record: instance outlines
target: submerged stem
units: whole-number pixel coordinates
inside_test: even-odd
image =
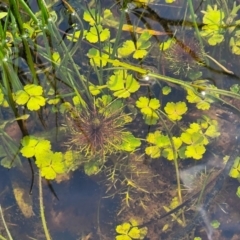
[[[52,239],[49,232],[46,221],[44,210],[43,198],[42,187],[42,178],[40,172],[39,173],[39,199],[40,209],[40,213],[42,224],[46,238],[47,240],[51,240]]]

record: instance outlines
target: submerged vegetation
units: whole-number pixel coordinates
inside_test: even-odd
[[[156,1],[152,0],[90,1],[65,1],[53,3],[39,0],[37,4],[33,1],[9,0],[0,9],[0,64],[1,73],[0,90],[1,122],[0,165],[6,168],[20,168],[27,159],[31,165],[39,174],[40,213],[46,239],[51,239],[44,213],[44,208],[41,177],[47,180],[57,180],[79,169],[83,170],[88,177],[98,176],[105,188],[106,197],[120,197],[121,203],[118,207],[117,221],[122,223],[116,227],[117,239],[155,239],[160,235],[168,238],[172,223],[187,228],[178,230],[174,235],[188,235],[191,224],[188,220],[193,215],[186,211],[188,204],[197,199],[198,209],[202,201],[207,210],[212,200],[222,189],[212,182],[223,179],[224,167],[230,154],[231,171],[229,176],[239,179],[239,157],[232,159],[238,150],[236,138],[239,134],[237,123],[240,112],[239,77],[239,13],[240,5],[231,0],[220,0],[217,5],[214,1]],[[215,167],[206,170],[203,184],[189,198],[184,190],[183,173],[193,163],[201,168],[191,174],[197,177],[203,173],[202,163],[206,164],[207,153],[219,156]],[[171,14],[172,20],[165,18],[163,8]],[[217,166],[221,164],[221,173],[215,174]],[[152,4],[158,4],[159,12],[155,11]],[[159,221],[168,216],[172,218],[168,221]],[[4,221],[5,231],[10,235],[8,228]],[[210,186],[215,194],[208,194]],[[234,116],[229,121],[225,115]],[[137,222],[134,218],[141,219],[141,225]],[[0,206],[0,216],[4,219],[2,211]],[[165,189],[171,184],[169,191]],[[215,147],[222,148],[220,152]]]

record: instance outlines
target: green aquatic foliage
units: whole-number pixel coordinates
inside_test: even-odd
[[[110,76],[109,80],[107,81],[107,85],[110,90],[114,92],[113,94],[115,97],[122,98],[127,98],[131,95],[130,94],[135,92],[140,88],[140,84],[138,82],[133,76],[132,74],[128,74],[127,71],[128,70],[116,70],[118,71],[114,71],[114,74]]]
[[[233,178],[240,178],[240,157],[237,157],[235,160],[233,165],[230,171],[229,176],[231,176]]]
[[[204,117],[196,123],[192,123],[179,137],[176,136],[172,137],[172,142],[169,137],[158,130],[152,133],[149,133],[145,141],[151,145],[146,147],[145,151],[147,155],[148,155],[152,158],[158,158],[162,156],[170,160],[174,160],[174,154],[176,154],[176,157],[179,157],[183,159],[188,158],[192,158],[198,160],[202,158],[206,150],[206,145],[209,144],[209,139],[217,138],[220,134],[217,126],[217,122],[206,117]]]
[[[27,108],[31,111],[35,111],[40,109],[40,107],[45,105],[46,104],[46,100],[43,96],[43,89],[41,86],[33,84],[28,84],[24,86],[24,90],[20,90],[16,92],[15,97],[15,102],[19,105],[25,105],[26,103]]]
[[[171,92],[171,88],[168,86],[166,86],[162,88],[162,91],[163,95],[167,95]]]
[[[150,146],[146,147],[145,152],[148,155],[152,158],[160,158],[158,157],[162,156],[166,157],[169,160],[173,160],[174,158],[174,151],[176,151],[180,148],[182,144],[182,140],[178,137],[173,137],[172,140],[174,145],[174,149],[176,150],[173,150],[171,141],[170,141],[169,137],[157,130],[158,131],[152,132],[154,133],[149,133],[146,139],[146,141],[150,144],[152,144]]]
[[[150,99],[146,97],[141,97],[136,101],[136,105],[140,110],[143,115],[143,117],[145,121],[145,123],[149,125],[153,125],[157,123],[157,121],[159,118],[157,111],[159,108],[160,107],[160,103],[158,99],[154,98]]]
[[[86,37],[87,40],[91,43],[103,42],[109,39],[110,37],[110,33],[109,29],[105,28],[105,30],[101,25],[98,25],[91,27],[89,31],[87,32],[85,37]]]
[[[240,198],[240,185],[237,189],[236,195]]]
[[[108,64],[107,59],[109,59],[109,56],[112,51],[112,48],[109,46],[104,46],[103,49],[104,53],[94,48],[89,49],[87,55],[90,59],[90,62],[91,66],[104,67]],[[101,60],[100,58],[101,56]]]
[[[137,41],[135,44],[132,40],[128,40],[123,43],[122,47],[118,48],[118,57],[127,57],[133,54],[133,58],[138,59],[144,58],[147,54],[148,53],[148,49],[151,45],[151,42],[148,40],[150,39],[152,35],[148,32],[143,32],[137,40]]]
[[[168,116],[168,118],[174,121],[178,121],[182,119],[182,115],[186,113],[188,108],[187,107],[185,102],[178,102],[176,103],[172,102],[168,102],[164,108],[165,111]]]
[[[218,10],[216,5],[215,4],[213,8],[211,5],[207,5],[207,10],[201,12],[204,14],[203,19],[203,23],[205,24],[202,28],[201,32],[200,33],[202,37],[206,38],[210,46],[211,45],[216,45],[220,43],[224,40],[224,32],[223,28],[225,15],[224,11],[220,9]]]
[[[83,18],[85,21],[89,23],[89,25],[93,26],[100,23],[102,19],[102,18],[98,12],[97,13],[96,9],[90,9],[86,11],[84,11]]]
[[[147,231],[147,227],[139,228],[138,225],[139,225],[137,221],[133,219],[132,218],[129,222],[125,222],[117,226],[116,229],[117,234],[118,234],[115,239],[118,240],[127,240],[138,239],[136,240],[145,239],[143,238],[147,235],[148,229]]]
[[[211,92],[211,89],[217,89],[213,84],[209,84],[208,81],[209,80],[194,80],[192,84],[195,89],[195,91],[192,89],[188,88],[186,89],[187,93],[186,99],[187,99],[189,103],[196,103],[196,107],[199,109],[204,110],[208,110],[213,102],[214,102],[219,98],[219,94],[217,93]]]
[[[66,173],[71,170],[75,170],[78,165],[76,162],[73,151],[70,150],[64,153],[60,152],[53,152],[51,149],[51,145],[50,141],[40,138],[33,136],[25,136],[21,141],[22,147],[20,151],[24,157],[29,158],[35,157],[36,161],[35,162],[40,171],[42,177],[50,180],[55,179],[58,174]]]
[[[136,147],[140,146],[140,141],[136,138],[128,131],[127,132],[124,126],[133,120],[129,114],[124,113],[124,108],[122,100],[113,100],[110,95],[104,95],[95,99],[94,106],[90,105],[88,109],[72,108],[69,113],[69,126],[71,133],[71,139],[68,145],[74,146],[77,151],[82,152],[84,156],[89,157],[96,156],[100,156],[104,159],[108,154],[115,153],[121,151],[125,151],[129,152],[134,151]]]
[[[8,107],[9,105],[5,98],[4,94],[1,88],[0,91],[0,105],[4,107]]]
[[[219,221],[217,220],[213,220],[212,222],[211,220],[211,225],[214,229],[218,229],[220,226],[221,225]]]

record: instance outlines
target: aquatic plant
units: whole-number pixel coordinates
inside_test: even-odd
[[[122,102],[118,100],[113,101],[110,95],[105,95],[100,98],[96,99],[94,104],[85,109],[86,108],[74,108],[70,110],[69,126],[71,133],[71,138],[69,141],[68,145],[72,147],[76,150],[82,153],[86,156],[90,157],[95,156],[99,156],[104,158],[108,155],[114,153],[118,151],[133,151],[136,147],[140,146],[140,141],[134,138],[132,134],[128,131],[126,131],[125,126],[132,121],[131,117],[123,111],[124,107]]]
[[[118,234],[115,239],[118,240],[126,240],[139,239],[144,239],[144,238],[147,234],[147,229],[146,227],[140,228],[138,227],[139,223],[135,220],[134,219],[130,219],[129,222],[125,222],[120,225],[119,224],[116,228],[117,235]]]
[[[163,58],[165,63],[164,63],[167,69],[172,70],[175,75],[179,75],[182,74],[187,75],[193,71],[197,71],[200,67],[204,65],[204,55],[205,53],[203,47],[196,39],[185,36],[181,41],[181,39],[176,41],[175,40],[171,40],[170,46],[165,50],[164,49],[164,54]],[[161,49],[162,44],[159,48]]]

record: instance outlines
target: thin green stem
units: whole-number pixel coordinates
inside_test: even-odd
[[[43,196],[42,189],[42,179],[40,171],[39,174],[39,199],[40,209],[40,213],[42,224],[44,230],[45,236],[47,240],[51,240],[52,239],[49,232],[46,221],[44,210]]]

